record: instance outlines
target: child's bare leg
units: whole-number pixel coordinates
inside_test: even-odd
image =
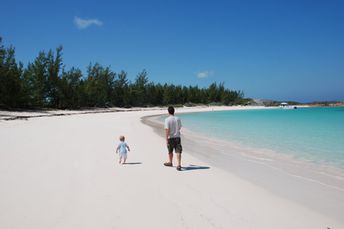
[[[121,164],[122,159],[121,155],[119,159],[119,164]]]

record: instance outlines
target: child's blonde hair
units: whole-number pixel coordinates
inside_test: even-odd
[[[125,141],[125,137],[123,136],[121,136],[119,137],[120,141]]]

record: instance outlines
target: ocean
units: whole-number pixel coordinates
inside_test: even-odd
[[[234,111],[220,111],[178,114],[182,121],[184,127],[201,135],[238,144],[245,148],[246,147],[255,148],[263,152],[268,150],[271,153],[290,156],[296,159],[333,166],[340,168],[344,168],[344,107],[320,107],[316,108],[278,109],[232,110]]]

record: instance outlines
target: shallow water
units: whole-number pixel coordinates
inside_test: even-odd
[[[244,146],[242,147],[258,148],[262,151],[267,151],[283,155],[291,156],[298,159],[344,168],[344,107],[310,108],[288,109],[272,109],[250,110],[222,111],[182,114],[178,114],[182,119],[184,127],[205,136],[229,141]]]

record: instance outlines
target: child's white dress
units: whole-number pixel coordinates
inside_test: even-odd
[[[117,149],[119,153],[122,158],[127,158],[127,147],[128,147],[126,143],[124,142],[120,142],[117,148]]]

